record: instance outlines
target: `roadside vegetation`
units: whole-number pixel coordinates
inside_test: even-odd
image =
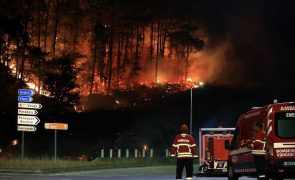
[[[144,166],[163,165],[170,165],[174,164],[174,160],[169,158],[112,158],[96,159],[92,161],[85,161],[63,160],[57,160],[46,158],[38,158],[34,159],[23,159],[25,160],[18,159],[0,160],[0,170],[28,170],[53,171],[65,171],[98,169],[122,167]]]

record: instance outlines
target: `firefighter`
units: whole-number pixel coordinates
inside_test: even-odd
[[[171,150],[171,157],[177,157],[176,177],[177,180],[180,180],[182,177],[182,172],[185,166],[186,172],[186,178],[187,180],[191,180],[192,179],[193,167],[193,157],[197,157],[196,152],[196,144],[194,139],[193,136],[189,135],[188,132],[188,126],[184,124],[182,124],[180,128],[181,132],[181,134],[177,135],[174,140],[173,143]]]
[[[206,154],[202,164],[199,168],[199,170],[201,173],[205,173],[207,169],[210,165],[212,162],[212,158],[211,154],[209,150],[206,150],[206,151],[205,155]]]
[[[264,167],[265,165],[265,133],[263,130],[263,124],[259,122],[256,122],[253,128],[254,132],[254,135],[253,135],[251,147],[253,151],[252,150],[254,157],[254,161],[256,168],[257,175],[258,179],[266,179],[266,175]]]

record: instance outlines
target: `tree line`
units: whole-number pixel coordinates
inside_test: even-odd
[[[33,82],[39,93],[46,90],[56,100],[73,104],[77,102],[78,94],[92,94],[98,91],[111,92],[112,89],[117,88],[123,83],[127,86],[137,81],[140,73],[147,71],[152,72],[152,82],[157,83],[160,71],[164,71],[159,67],[159,63],[172,63],[178,81],[186,80],[191,61],[190,57],[191,53],[202,50],[204,46],[204,41],[198,37],[199,28],[204,28],[205,24],[201,13],[196,10],[194,0],[178,1],[171,1],[165,0],[154,2],[146,0],[137,1],[127,0],[9,0],[2,0],[0,4],[0,47],[1,53],[0,62],[11,69],[13,76],[20,82]]]

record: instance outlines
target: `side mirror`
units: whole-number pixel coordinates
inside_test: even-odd
[[[224,145],[225,149],[229,150],[230,148],[230,144],[229,140],[225,140]]]

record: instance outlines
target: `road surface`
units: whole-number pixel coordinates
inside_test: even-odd
[[[109,169],[89,171],[85,171],[71,172],[63,173],[41,174],[28,174],[4,173],[0,173],[0,180],[10,180],[8,179],[15,180],[119,180],[117,179],[124,180],[171,180],[175,179],[175,166],[154,166],[152,167],[143,167],[129,168],[113,169]],[[208,180],[227,180],[227,177],[196,177],[193,179]],[[255,178],[250,178],[244,177],[239,180],[251,179]]]

